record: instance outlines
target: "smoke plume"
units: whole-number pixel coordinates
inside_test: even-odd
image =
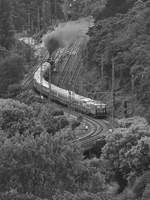
[[[55,28],[55,30],[51,32],[48,32],[45,36],[44,34],[43,41],[44,43],[49,52],[50,55],[56,50],[59,48],[63,48],[68,46],[78,37],[85,34],[88,30],[88,22],[86,21],[70,21],[72,22],[64,23],[59,24],[59,26]]]

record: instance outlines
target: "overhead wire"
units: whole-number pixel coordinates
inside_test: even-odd
[[[57,6],[56,8],[57,4],[56,6],[57,1],[55,0],[54,0],[54,4],[52,7],[52,1],[51,4],[51,24],[53,27],[53,29],[55,25],[56,27],[56,12]],[[49,67],[49,93],[48,100],[50,104],[51,94],[51,84],[52,76],[51,69],[52,71],[51,64],[50,62]],[[54,8],[54,13],[52,9]],[[50,57],[53,55],[49,55]]]

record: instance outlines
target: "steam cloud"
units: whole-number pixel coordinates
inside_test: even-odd
[[[85,34],[88,30],[88,22],[86,21],[84,21],[84,23],[80,21],[72,21],[64,24],[62,23],[57,27],[56,27],[54,31],[50,32],[43,36],[43,41],[45,45],[48,50],[50,55],[56,50],[59,48],[63,48],[69,46],[78,36],[85,35]]]

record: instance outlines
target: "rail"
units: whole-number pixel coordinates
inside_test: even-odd
[[[84,150],[88,149],[99,140],[105,136],[108,131],[108,130],[110,127],[109,122],[103,119],[97,119],[89,116],[85,114],[82,114],[83,118],[84,118],[84,122],[88,125],[88,129],[86,133],[84,135],[80,136],[73,140],[73,143],[77,143],[81,145],[81,146]],[[70,110],[66,107],[63,107],[65,106],[58,104],[60,105],[56,105],[61,109],[63,108],[63,110],[67,113],[71,114],[75,116],[77,116],[80,114],[76,111],[74,110],[68,111]]]
[[[76,142],[80,144],[85,149],[89,148],[91,146],[102,137],[103,133],[104,133],[108,130],[108,126],[105,122],[104,120],[100,120],[84,115],[84,119],[89,125],[89,130],[87,130],[87,132],[83,137],[83,135],[75,139],[73,142]],[[68,63],[72,57],[72,53],[76,48],[76,51],[78,46],[78,49],[76,59],[73,59],[72,66],[70,67],[74,67],[73,63],[75,63],[77,58],[79,58],[78,56],[80,52],[79,48],[80,46],[81,40],[76,40],[75,43],[72,48],[71,53],[71,54],[67,60],[64,65],[64,73],[63,71],[64,76],[60,83],[62,83],[64,82],[68,74],[67,70],[70,66]],[[40,63],[40,64],[35,67],[24,82],[24,87],[28,87],[32,80],[33,76],[37,69],[38,69],[48,56],[48,54],[45,55],[45,56]],[[78,70],[78,64],[76,64],[76,67],[75,67],[73,76],[70,78],[75,79],[73,78],[77,79],[78,74],[80,70],[79,68]],[[70,111],[75,115],[78,115],[78,113],[74,111]],[[67,111],[65,112],[69,112],[67,108],[66,109]],[[79,64],[79,59],[78,62]]]
[[[49,55],[48,53],[47,53],[37,66],[34,67],[30,72],[25,79],[22,84],[22,88],[25,89],[29,87],[32,82],[34,74],[40,66],[41,66],[43,62],[45,62]]]
[[[71,64],[70,69],[67,77],[65,81],[64,80],[64,84],[65,86],[66,82],[72,83],[74,86],[74,79],[73,78],[75,77],[78,67],[80,66],[82,57],[81,56],[82,50],[80,46],[81,42],[79,45],[79,49],[76,54],[76,55],[73,60],[72,65]]]
[[[72,48],[71,47],[71,51],[70,54],[68,58],[64,64],[63,66],[63,70],[61,74],[61,77],[59,81],[58,85],[62,87],[63,85],[64,87],[64,83],[68,75],[69,67],[70,67],[69,62],[71,61],[74,50],[75,52],[77,48],[79,43],[81,42],[77,40],[76,40]]]
[[[75,66],[74,64],[74,71],[73,69],[72,73],[70,77],[70,81],[69,79],[70,82],[74,87],[75,90],[75,86],[77,78],[78,78],[82,68],[81,61],[82,61],[82,57],[80,56],[77,63],[76,64]]]

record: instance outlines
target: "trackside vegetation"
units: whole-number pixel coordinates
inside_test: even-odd
[[[122,200],[150,200],[150,112],[149,108],[150,100],[150,6],[150,0],[54,0],[0,0],[0,118],[0,200]],[[83,83],[83,91],[88,94],[97,91],[103,91],[94,99],[99,98],[108,103],[112,100],[108,94],[112,88],[112,57],[115,65],[115,82],[114,86],[115,98],[115,114],[117,126],[113,131],[107,131],[91,148],[86,151],[74,141],[80,133],[80,126],[84,125],[84,120],[82,116],[70,119],[62,108],[53,102],[49,103],[46,98],[36,93],[31,87],[26,89],[22,89],[22,81],[38,62],[34,49],[18,39],[23,36],[32,37],[39,42],[43,33],[52,30],[52,26],[58,22],[66,21],[68,19],[73,20],[92,15],[94,20],[94,26],[88,29],[89,40],[84,57],[84,73],[80,78]],[[123,118],[124,113],[122,108],[125,99],[128,103],[129,118]],[[53,41],[56,48],[60,45]],[[50,53],[52,52],[50,44],[48,44]],[[135,108],[130,109],[129,104]]]

